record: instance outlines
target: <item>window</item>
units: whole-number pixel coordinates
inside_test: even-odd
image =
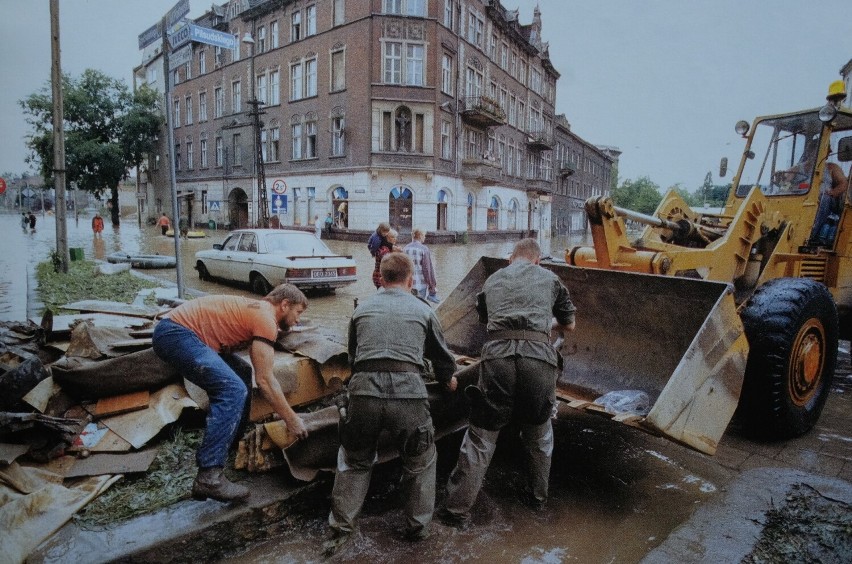
[[[342,49],[331,52],[331,91],[334,92],[345,89],[345,51]]]
[[[221,137],[217,137],[215,141],[216,153],[216,167],[222,167],[223,165],[224,158],[223,151],[224,153],[223,146],[223,141]]]
[[[232,144],[233,166],[242,166],[241,134],[238,133],[232,135]]]
[[[527,64],[526,60],[522,58],[519,63],[519,69],[518,76],[516,77],[521,84],[526,84],[527,68]]]
[[[200,164],[201,168],[208,168],[208,148],[206,139],[200,139]]]
[[[180,80],[180,78],[179,69],[176,69],[172,71],[172,84],[173,86],[179,84]]]
[[[241,36],[239,29],[234,33],[235,47],[233,50],[229,49],[228,50],[232,55],[232,63],[240,60],[241,56],[241,52],[242,44],[241,40],[242,34]]]
[[[344,143],[344,118],[340,116],[332,117],[332,156],[340,156],[344,155],[345,146]]]
[[[279,48],[279,27],[277,21],[270,22],[271,49]]]
[[[517,77],[517,64],[518,54],[516,50],[512,50],[511,54],[509,72],[513,77]]]
[[[383,5],[384,13],[389,14],[395,14],[413,16],[426,16],[426,0],[384,0]]]
[[[442,57],[442,77],[441,88],[442,92],[452,95],[453,91],[452,82],[452,58],[448,55],[444,54]]]
[[[187,169],[192,170],[194,167],[193,141],[187,140],[186,145],[187,165]]]
[[[384,69],[384,82],[388,84],[401,84],[421,86],[424,84],[424,66],[425,46],[420,43],[412,43],[387,41],[384,45],[384,55],[383,59]],[[406,70],[403,76],[403,69]]]
[[[262,157],[265,162],[274,162],[279,160],[279,151],[280,127],[272,127],[274,128],[266,129],[261,131],[261,139]]]
[[[291,64],[290,71],[290,100],[297,100],[303,97],[304,82],[303,77],[303,66],[301,62],[299,63]]]
[[[260,26],[258,29],[256,47],[257,45],[257,53],[264,53],[267,49],[266,26]]]
[[[533,67],[530,73],[530,89],[539,94],[541,94],[542,80],[542,75],[540,70]]]
[[[498,37],[496,33],[491,34],[491,40],[489,45],[488,54],[489,58],[493,61],[497,62],[498,52]]]
[[[206,73],[206,54],[207,48],[200,48],[198,51],[198,60],[199,74],[202,75]]]
[[[147,84],[150,85],[156,83],[158,74],[156,66],[151,66],[147,68],[146,78],[147,76]]]
[[[316,5],[311,5],[306,7],[305,12],[305,37],[311,36],[316,34]]]
[[[214,91],[215,107],[215,117],[219,118],[223,116],[224,112],[224,93],[222,87],[216,87]]]
[[[267,90],[267,78],[265,74],[260,74],[256,76],[256,98],[261,101],[265,101],[268,95]]]
[[[296,10],[291,16],[291,42],[297,41],[301,39],[301,12]]]
[[[483,136],[482,132],[471,129],[466,130],[467,136],[467,150],[466,154],[467,158],[477,159],[481,159],[483,152]]]
[[[199,121],[207,121],[207,97],[206,92],[199,92]]]
[[[269,92],[267,98],[267,105],[276,105],[280,104],[280,85],[279,72],[277,69],[269,72]]]
[[[317,62],[315,58],[313,59],[309,59],[305,61],[305,97],[317,96]]]
[[[502,42],[500,49],[500,65],[503,70],[507,70],[509,62],[509,46],[507,42]]]
[[[331,8],[334,13],[332,16],[333,25],[343,25],[346,19],[344,12],[344,0],[334,0],[334,2],[331,7]]]
[[[185,97],[185,122],[187,126],[193,123],[193,113],[192,98],[190,94]]]
[[[317,60],[314,58],[300,62],[291,64],[290,69],[291,78],[290,93],[290,100],[296,100],[317,95]]]
[[[180,118],[180,100],[175,98],[174,102],[173,123],[173,127],[179,127],[181,123]]]
[[[483,42],[484,20],[481,14],[475,10],[469,10],[467,40],[474,45],[480,48],[483,48]]]
[[[232,113],[238,113],[242,111],[241,94],[241,81],[233,81],[232,84]]]
[[[185,80],[188,80],[192,78],[192,64],[191,59],[190,61],[186,63],[184,67],[185,69]]]
[[[467,67],[465,92],[467,97],[478,97],[482,95],[483,82],[484,78],[483,73],[472,67]]]
[[[441,127],[441,157],[445,159],[451,159],[452,157],[451,123],[446,120],[442,120]]]
[[[317,125],[315,120],[306,122],[305,127],[306,142],[305,153],[305,158],[316,158],[317,154]]]
[[[291,158],[295,160],[302,158],[302,123],[296,123],[291,125],[292,141],[292,145]]]
[[[454,30],[454,0],[445,0],[444,4],[444,25],[451,30]]]
[[[174,152],[175,170],[180,172],[181,168],[181,145],[176,142]]]

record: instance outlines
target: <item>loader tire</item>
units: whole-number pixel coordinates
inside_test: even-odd
[[[766,439],[782,439],[800,436],[812,428],[818,420],[830,390],[836,364],[838,340],[838,314],[832,295],[823,284],[805,278],[782,278],[769,281],[755,292],[742,311],[742,319],[750,348],[742,391],[737,411],[738,420],[745,424],[744,432]]]

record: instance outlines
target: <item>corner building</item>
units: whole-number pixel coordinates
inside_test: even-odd
[[[427,229],[438,240],[479,240],[535,234],[546,251],[551,237],[551,200],[558,175],[553,158],[556,83],[559,78],[541,36],[541,14],[536,7],[531,24],[521,25],[518,10],[507,10],[499,0],[234,0],[214,7],[194,23],[231,34],[237,39],[234,51],[192,42],[190,62],[169,70],[172,87],[167,106],[173,117],[176,179],[182,209],[196,226],[211,220],[234,229],[258,223],[258,176],[263,171],[272,224],[303,226],[331,212],[342,233],[372,230],[384,220],[405,234],[415,227]],[[150,214],[170,199],[165,146],[149,171],[149,192],[158,205],[147,207]],[[258,126],[252,111],[252,100],[261,101]]]

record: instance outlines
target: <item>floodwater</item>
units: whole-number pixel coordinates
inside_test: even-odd
[[[544,511],[532,512],[515,498],[524,477],[520,445],[505,431],[475,509],[471,526],[462,532],[434,522],[431,537],[418,543],[404,542],[398,532],[403,523],[399,486],[400,469],[397,461],[376,468],[355,541],[336,557],[337,561],[377,562],[517,562],[526,563],[589,562],[638,562],[701,504],[714,497],[726,480],[719,467],[698,456],[683,456],[683,448],[625,426],[563,408],[555,422],[556,442],[551,480],[551,497]],[[324,561],[320,551],[326,533],[332,475],[325,473],[316,497],[301,503],[299,513],[265,538],[226,556],[222,561],[280,563]],[[78,223],[73,216],[68,219],[68,246],[83,248],[86,259],[102,259],[111,252],[175,255],[174,240],[160,235],[159,229],[125,219],[118,230],[108,224],[101,238],[93,237],[89,216],[81,216]],[[358,264],[359,281],[330,295],[309,296],[310,304],[302,322],[344,332],[355,301],[375,293],[371,278],[373,263],[364,243],[329,240],[328,245],[335,252],[354,256]],[[47,259],[55,245],[55,218],[38,216],[37,233],[21,233],[18,215],[0,214],[7,252],[0,257],[2,271],[33,266]],[[484,244],[432,245],[440,296],[446,296],[482,255],[508,256],[512,242]],[[193,254],[225,239],[226,231],[210,231],[207,238],[182,240],[182,262],[185,287],[212,293],[251,295],[247,288],[200,281],[194,269]],[[457,457],[461,436],[457,433],[439,443],[438,502],[442,500],[447,478]],[[0,278],[0,312],[17,293],[8,291],[8,274]],[[176,269],[144,271],[148,274],[175,282]],[[567,242],[552,245],[556,256]]]

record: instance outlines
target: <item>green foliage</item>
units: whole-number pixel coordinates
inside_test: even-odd
[[[118,224],[118,186],[130,167],[139,166],[144,154],[152,151],[162,118],[158,106],[158,95],[145,87],[132,94],[124,82],[107,76],[99,71],[87,68],[77,80],[63,75],[63,106],[67,181],[76,183],[78,188],[92,193],[99,198],[108,189],[113,203],[113,224]],[[53,100],[49,82],[42,89],[19,101],[32,131],[26,143],[31,152],[26,161],[38,167],[39,172],[48,184],[53,183]]]
[[[52,261],[40,263],[37,268],[38,291],[42,302],[48,309],[57,312],[61,306],[71,302],[88,299],[113,301],[129,303],[133,301],[139,291],[143,289],[156,287],[156,284],[135,276],[128,272],[104,276],[98,275],[95,263],[87,261],[72,261],[69,265],[68,273],[62,273],[55,270]]]
[[[118,482],[108,490],[82,509],[75,519],[83,528],[110,524],[169,506],[181,500],[189,497],[196,472],[195,452],[200,444],[203,432],[199,430],[185,431],[176,426],[171,439],[160,444],[156,458],[149,470],[143,474],[132,476]]]
[[[649,214],[653,213],[662,199],[659,186],[651,181],[648,177],[640,177],[637,181],[627,180],[623,181],[621,185],[612,191],[612,201],[618,206],[642,213]]]

